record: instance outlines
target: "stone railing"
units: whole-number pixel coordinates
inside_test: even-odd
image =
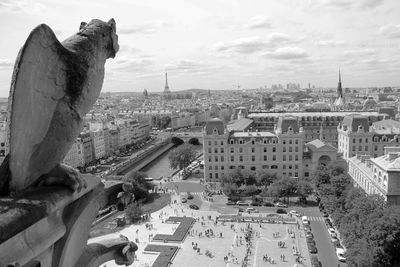
[[[52,187],[38,188],[18,197],[0,197],[0,267],[11,266],[71,267],[78,266],[98,266],[103,263],[114,259],[116,263],[128,265],[133,262],[133,255],[137,248],[135,244],[131,242],[125,237],[109,240],[94,244],[87,245],[89,230],[100,208],[105,206],[108,200],[107,191],[97,177],[89,175],[83,176],[87,183],[87,187],[79,192],[73,193],[64,187]]]

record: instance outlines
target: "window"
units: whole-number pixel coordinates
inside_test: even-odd
[[[295,159],[297,162],[298,158],[298,155],[295,155]]]
[[[375,145],[374,150],[377,151],[378,150],[378,146],[376,145]]]
[[[221,156],[221,162],[224,162],[224,156]]]
[[[218,162],[218,156],[215,156],[215,162]]]
[[[305,177],[309,177],[309,172],[305,172],[304,175]]]
[[[208,145],[211,146],[212,145],[211,141],[208,141]]]
[[[292,152],[292,147],[289,147],[289,152]]]
[[[265,146],[264,148],[264,152],[267,152],[267,148]]]
[[[356,143],[356,139],[354,137],[353,139],[353,143]]]
[[[235,166],[230,165],[232,166],[228,167],[231,169],[235,169]]]
[[[282,148],[284,153],[285,151],[286,153],[286,148],[285,147]]]
[[[216,173],[215,176],[216,179],[218,179],[218,173]]]
[[[277,169],[279,167],[277,165],[273,165],[272,164],[271,169]]]
[[[255,148],[251,148],[251,152],[254,153],[255,152]]]
[[[289,155],[289,161],[293,160],[292,159],[292,155]]]
[[[290,138],[289,143],[290,144],[292,144],[292,140]]]
[[[295,177],[298,177],[298,172],[295,172]]]
[[[234,144],[234,140],[230,140],[230,144]]]
[[[252,160],[254,163],[255,159],[255,156],[252,156]]]
[[[368,146],[365,146],[365,151],[368,151]]]
[[[298,169],[298,165],[295,165],[295,169]]]
[[[209,166],[209,170],[212,170],[212,166]]]
[[[231,156],[231,162],[235,161],[234,160],[234,156]]]
[[[352,146],[352,151],[355,151],[356,149],[356,147],[354,146]]]
[[[243,153],[243,148],[239,148],[239,153]]]
[[[218,166],[215,166],[214,169],[217,170],[218,170]]]
[[[239,140],[239,144],[243,144],[243,140]]]
[[[212,162],[212,157],[210,155],[209,160],[209,162]]]
[[[296,144],[298,144],[298,140],[296,138],[295,143]]]
[[[276,155],[273,155],[273,161],[276,161]]]
[[[210,148],[208,148],[208,153],[212,153],[212,149]]]
[[[253,141],[252,139],[251,144],[253,144],[254,146],[255,142],[254,139]]]
[[[221,170],[224,170],[224,166],[221,166]]]
[[[234,153],[234,148],[231,148],[230,151],[232,153]]]
[[[243,156],[239,156],[239,161],[242,162],[243,160]]]
[[[273,152],[276,152],[276,147],[273,147]]]
[[[283,155],[283,161],[286,161],[286,155]]]
[[[295,147],[295,152],[298,152],[298,147]]]
[[[282,143],[285,144],[286,144],[286,140],[282,140]]]
[[[359,151],[362,151],[362,146],[359,146]]]
[[[212,179],[213,177],[212,173],[209,173],[209,178]]]
[[[218,141],[214,141],[214,145],[217,146],[218,145]]]
[[[267,155],[264,155],[264,161],[267,161]]]
[[[283,165],[283,169],[286,169],[286,165]]]
[[[214,153],[218,153],[218,148],[214,148]]]
[[[365,138],[365,142],[368,143],[368,138]]]
[[[268,169],[269,166],[267,165],[263,165],[262,168],[264,169]]]
[[[254,166],[252,166],[251,169],[252,171],[256,171],[256,167]]]
[[[221,146],[225,145],[224,144],[224,142],[222,141],[220,141]]]

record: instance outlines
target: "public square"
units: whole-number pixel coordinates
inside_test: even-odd
[[[151,214],[150,221],[139,224],[131,225],[122,230],[110,235],[115,236],[123,235],[138,244],[137,259],[131,266],[139,267],[152,266],[158,254],[144,252],[145,247],[149,244],[169,245],[178,246],[178,251],[170,266],[184,266],[201,267],[208,266],[212,267],[225,266],[263,266],[276,264],[280,266],[294,266],[296,262],[299,266],[310,266],[310,256],[308,252],[303,229],[296,223],[289,224],[275,223],[258,223],[256,218],[267,216],[267,212],[244,214],[242,216],[251,216],[255,218],[255,223],[241,222],[227,222],[215,221],[221,214],[218,210],[209,210],[213,204],[205,200],[201,191],[195,188],[203,188],[198,182],[193,181],[185,183],[166,184],[167,188],[173,186],[176,190],[171,191],[171,204]],[[194,217],[196,221],[182,243],[174,243],[170,242],[167,244],[151,240],[157,234],[172,234],[179,224],[164,223],[169,216],[181,216]],[[189,203],[181,203],[181,196],[190,190],[186,188],[193,189],[194,199]],[[199,210],[195,210],[188,208],[191,203],[197,203]],[[88,240],[90,244],[106,237],[102,236]],[[109,262],[102,266],[118,266],[113,262]],[[238,210],[230,207],[229,211],[236,215]],[[251,234],[246,242],[245,236],[251,228]],[[303,265],[295,260],[300,258]]]

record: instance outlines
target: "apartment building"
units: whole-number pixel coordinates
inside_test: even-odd
[[[368,194],[374,194],[381,195],[386,200],[389,205],[400,205],[400,147],[386,147],[384,151],[384,155],[374,158],[369,155],[363,155],[359,154],[348,159],[348,172],[355,186],[363,189]]]
[[[250,132],[245,126],[246,131],[240,131],[233,129],[231,124],[229,132],[220,119],[216,118],[208,121],[204,129],[203,136],[204,160],[205,164],[204,177],[208,182],[219,182],[219,180],[227,171],[237,169],[244,169],[252,171],[264,170],[271,173],[276,173],[278,177],[288,177],[297,178],[310,176],[313,171],[315,171],[319,164],[327,164],[337,161],[337,151],[334,147],[319,140],[314,142],[304,143],[304,133],[303,128],[299,126],[297,118],[290,116],[281,116],[278,121],[273,132],[261,131],[254,127]],[[243,123],[236,122],[236,125],[243,126]],[[303,159],[305,151],[307,156]]]
[[[68,152],[63,161],[66,164],[73,167],[83,167],[84,165],[84,158],[83,145],[78,138],[74,143],[71,148]]]
[[[372,122],[371,126],[368,117],[360,115],[353,115],[344,116],[343,121],[339,124],[337,129],[338,135],[338,151],[343,153],[343,158],[347,160],[357,155],[369,155],[375,158],[384,155],[384,148],[388,146],[400,146],[400,122],[389,119],[376,122]]]

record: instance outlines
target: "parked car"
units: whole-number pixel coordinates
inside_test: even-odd
[[[181,201],[182,203],[186,203],[187,201],[187,199],[186,198],[182,198]]]
[[[249,204],[247,202],[243,201],[238,201],[237,200],[236,205],[243,206],[249,206]]]
[[[328,217],[330,215],[325,211],[322,213],[323,217]]]
[[[244,212],[244,209],[239,207],[238,208],[238,212]]]
[[[273,203],[269,202],[265,202],[264,201],[263,206],[270,207],[274,207],[275,205]]]
[[[311,232],[311,227],[309,225],[305,225],[304,228],[305,231],[307,232]]]
[[[334,228],[330,227],[329,229],[328,227],[328,231],[330,235],[335,234],[336,236],[336,232]]]
[[[279,202],[278,202],[275,204],[276,206],[277,207],[287,208],[289,206],[287,204]]]
[[[344,262],[346,261],[346,258],[344,256],[345,250],[342,248],[336,248],[336,254],[339,261]]]
[[[316,246],[310,243],[307,243],[309,252],[313,254],[316,254],[318,251]]]
[[[251,213],[258,213],[259,212],[258,209],[252,208],[254,207],[248,207],[250,208],[246,208],[246,212]]]
[[[316,255],[312,255],[311,258],[311,267],[322,267],[322,264],[321,263]]]
[[[279,208],[276,210],[276,213],[281,214],[286,214],[287,212],[285,209]]]
[[[291,214],[292,214],[292,216],[300,217],[300,212],[299,214],[296,210],[292,210],[288,212]]]
[[[190,208],[196,210],[200,209],[199,208],[197,205],[193,204],[189,205]]]
[[[308,237],[314,238],[312,237],[314,237],[312,233],[311,232],[307,232],[305,236]]]
[[[229,201],[225,204],[228,205],[236,205],[236,202],[232,201]]]
[[[189,200],[194,198],[194,196],[190,194],[188,194],[187,199],[189,199]]]
[[[250,205],[253,206],[262,206],[262,202],[252,201]]]
[[[331,220],[327,218],[323,221],[325,221],[325,223],[328,227],[332,227],[333,226],[331,221],[329,221]]]
[[[316,244],[315,240],[312,238],[307,238],[306,240],[307,244],[311,244],[315,246]]]

